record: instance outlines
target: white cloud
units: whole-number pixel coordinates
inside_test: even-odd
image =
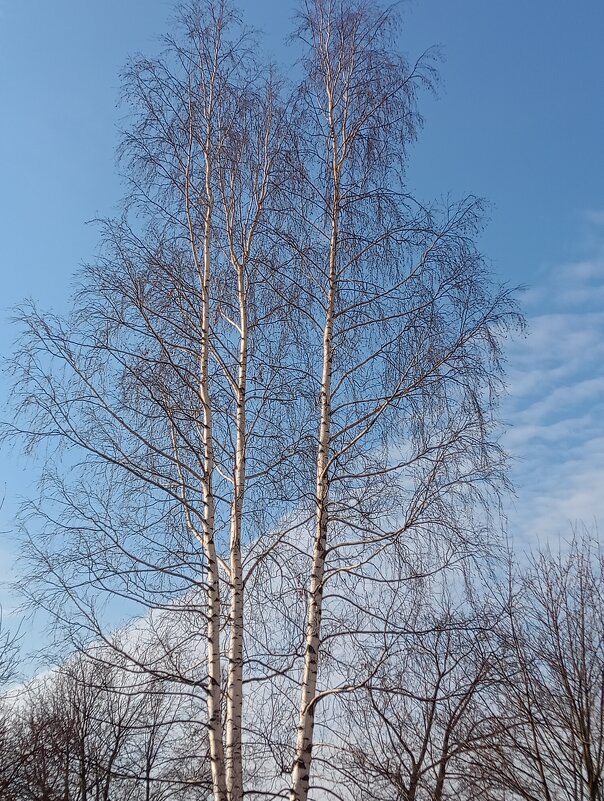
[[[518,542],[529,543],[568,533],[570,524],[584,520],[588,525],[604,517],[604,270],[601,242],[592,258],[562,265],[545,277],[540,286],[527,292],[524,299],[529,319],[529,334],[525,340],[514,343],[509,352],[509,398],[504,411],[511,428],[506,436],[506,444],[516,461],[513,470],[518,496],[510,511],[511,532]]]

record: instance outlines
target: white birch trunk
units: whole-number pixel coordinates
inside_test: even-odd
[[[241,550],[243,503],[245,490],[246,424],[246,396],[248,341],[247,305],[243,265],[237,264],[237,270],[240,325],[239,363],[236,397],[236,443],[234,473],[234,486],[231,516],[230,557],[230,603],[227,699],[226,734],[226,778],[230,801],[241,801],[243,796],[242,751],[243,675],[243,639],[244,633],[243,610],[243,584]]]
[[[202,437],[204,472],[202,480],[202,542],[207,564],[207,686],[208,733],[214,801],[227,801],[223,731],[221,708],[221,684],[220,632],[221,616],[219,566],[214,539],[215,519],[215,499],[213,489],[213,477],[215,466],[213,439],[212,406],[209,384],[210,322],[211,245],[214,203],[212,185],[212,171],[210,155],[212,102],[210,99],[205,147],[205,179],[206,207],[203,230],[203,264],[199,260],[196,235],[191,210],[190,187],[190,175],[187,167],[185,194],[186,207],[192,251],[200,281],[201,304],[200,315],[199,398],[202,411]]]
[[[321,636],[321,624],[324,588],[323,584],[328,531],[329,467],[331,433],[333,330],[336,294],[339,200],[339,172],[334,138],[333,174],[334,178],[334,189],[332,213],[332,226],[329,256],[329,283],[323,339],[323,364],[321,384],[319,438],[316,475],[316,513],[311,575],[310,580],[308,614],[303,672],[296,743],[292,772],[290,801],[307,801],[310,778],[314,730],[315,705]]]
[[[209,742],[214,801],[227,801],[224,761],[223,731],[221,713],[220,602],[219,570],[214,539],[215,501],[213,490],[213,474],[215,466],[213,443],[212,412],[209,384],[210,319],[209,298],[211,267],[210,247],[213,203],[210,183],[211,172],[209,162],[206,166],[206,188],[208,205],[204,225],[204,264],[203,269],[200,372],[200,395],[203,412],[203,440],[205,471],[203,482],[203,532],[207,563],[207,604],[208,612],[207,635],[208,690],[207,695]]]
[[[193,256],[200,281],[201,298],[200,321],[199,386],[199,399],[202,411],[202,439],[204,470],[202,481],[202,544],[207,563],[207,669],[208,683],[206,699],[208,714],[208,734],[214,801],[227,801],[221,701],[220,625],[221,621],[220,586],[219,566],[214,539],[215,517],[215,499],[213,489],[213,475],[215,467],[211,397],[209,389],[211,248],[213,201],[211,186],[211,167],[206,153],[206,179],[207,207],[204,220],[203,241],[203,264],[198,260],[197,239],[191,215],[189,177],[187,172],[185,195],[190,238]]]

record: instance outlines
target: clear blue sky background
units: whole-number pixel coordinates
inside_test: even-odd
[[[519,461],[515,469],[520,498],[510,509],[512,532],[524,541],[555,534],[579,516],[591,520],[604,512],[600,488],[604,467],[604,321],[604,55],[604,2],[597,0],[416,0],[402,4],[406,20],[404,46],[411,57],[436,43],[443,47],[442,88],[437,98],[424,97],[425,131],[412,154],[411,183],[423,197],[474,192],[492,202],[492,221],[481,242],[496,271],[503,279],[531,286],[525,302],[533,333],[510,349],[510,396],[505,415],[513,425],[506,442]],[[116,212],[121,191],[114,160],[120,68],[130,53],[154,51],[173,5],[166,0],[0,0],[0,353],[7,354],[14,333],[7,322],[10,307],[29,294],[46,307],[65,308],[71,273],[94,252],[96,233],[85,221]],[[248,20],[265,31],[268,50],[280,61],[288,58],[283,43],[295,7],[291,0],[243,0]],[[0,453],[0,480],[6,487],[6,504],[0,515],[0,531],[10,531],[16,496],[27,491],[31,467],[25,458]],[[13,550],[10,534],[1,534],[0,578],[9,574]],[[5,589],[0,598],[10,608],[12,599]]]

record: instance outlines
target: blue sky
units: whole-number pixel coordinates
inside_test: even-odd
[[[510,508],[511,530],[518,542],[530,542],[565,531],[569,520],[602,518],[604,461],[604,103],[601,44],[604,29],[604,2],[593,0],[417,0],[402,4],[405,16],[404,48],[412,56],[437,43],[445,55],[439,97],[424,97],[425,130],[412,153],[410,182],[423,197],[473,192],[491,201],[491,221],[481,245],[501,279],[530,286],[524,300],[532,333],[509,348],[510,397],[504,413],[512,427],[505,440],[518,461],[513,470],[519,497]],[[0,0],[0,309],[0,353],[7,354],[13,334],[8,322],[9,308],[29,294],[46,307],[65,308],[72,271],[95,252],[96,232],[86,221],[116,211],[122,190],[114,163],[120,66],[134,51],[154,52],[172,6],[167,0],[104,0],[96,3],[67,0]],[[289,0],[248,0],[242,4],[251,22],[266,32],[268,49],[281,61],[288,56],[283,43],[295,5]],[[0,514],[0,531],[9,532],[17,496],[27,491],[32,467],[25,458],[0,452],[0,483],[6,487],[6,503]],[[1,534],[0,578],[10,573],[13,553],[10,534]],[[5,589],[0,598],[8,609],[13,601]]]

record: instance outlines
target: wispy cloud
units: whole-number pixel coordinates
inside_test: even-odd
[[[581,520],[589,524],[604,516],[604,241],[602,237],[591,258],[565,264],[550,272],[539,286],[526,293],[525,301],[530,331],[527,338],[513,345],[509,353],[509,381],[510,397],[505,410],[511,428],[506,437],[506,445],[517,460],[513,472],[519,496],[510,511],[511,532],[518,542],[532,542],[568,533],[569,525]],[[591,213],[589,221],[595,226],[604,216]]]

